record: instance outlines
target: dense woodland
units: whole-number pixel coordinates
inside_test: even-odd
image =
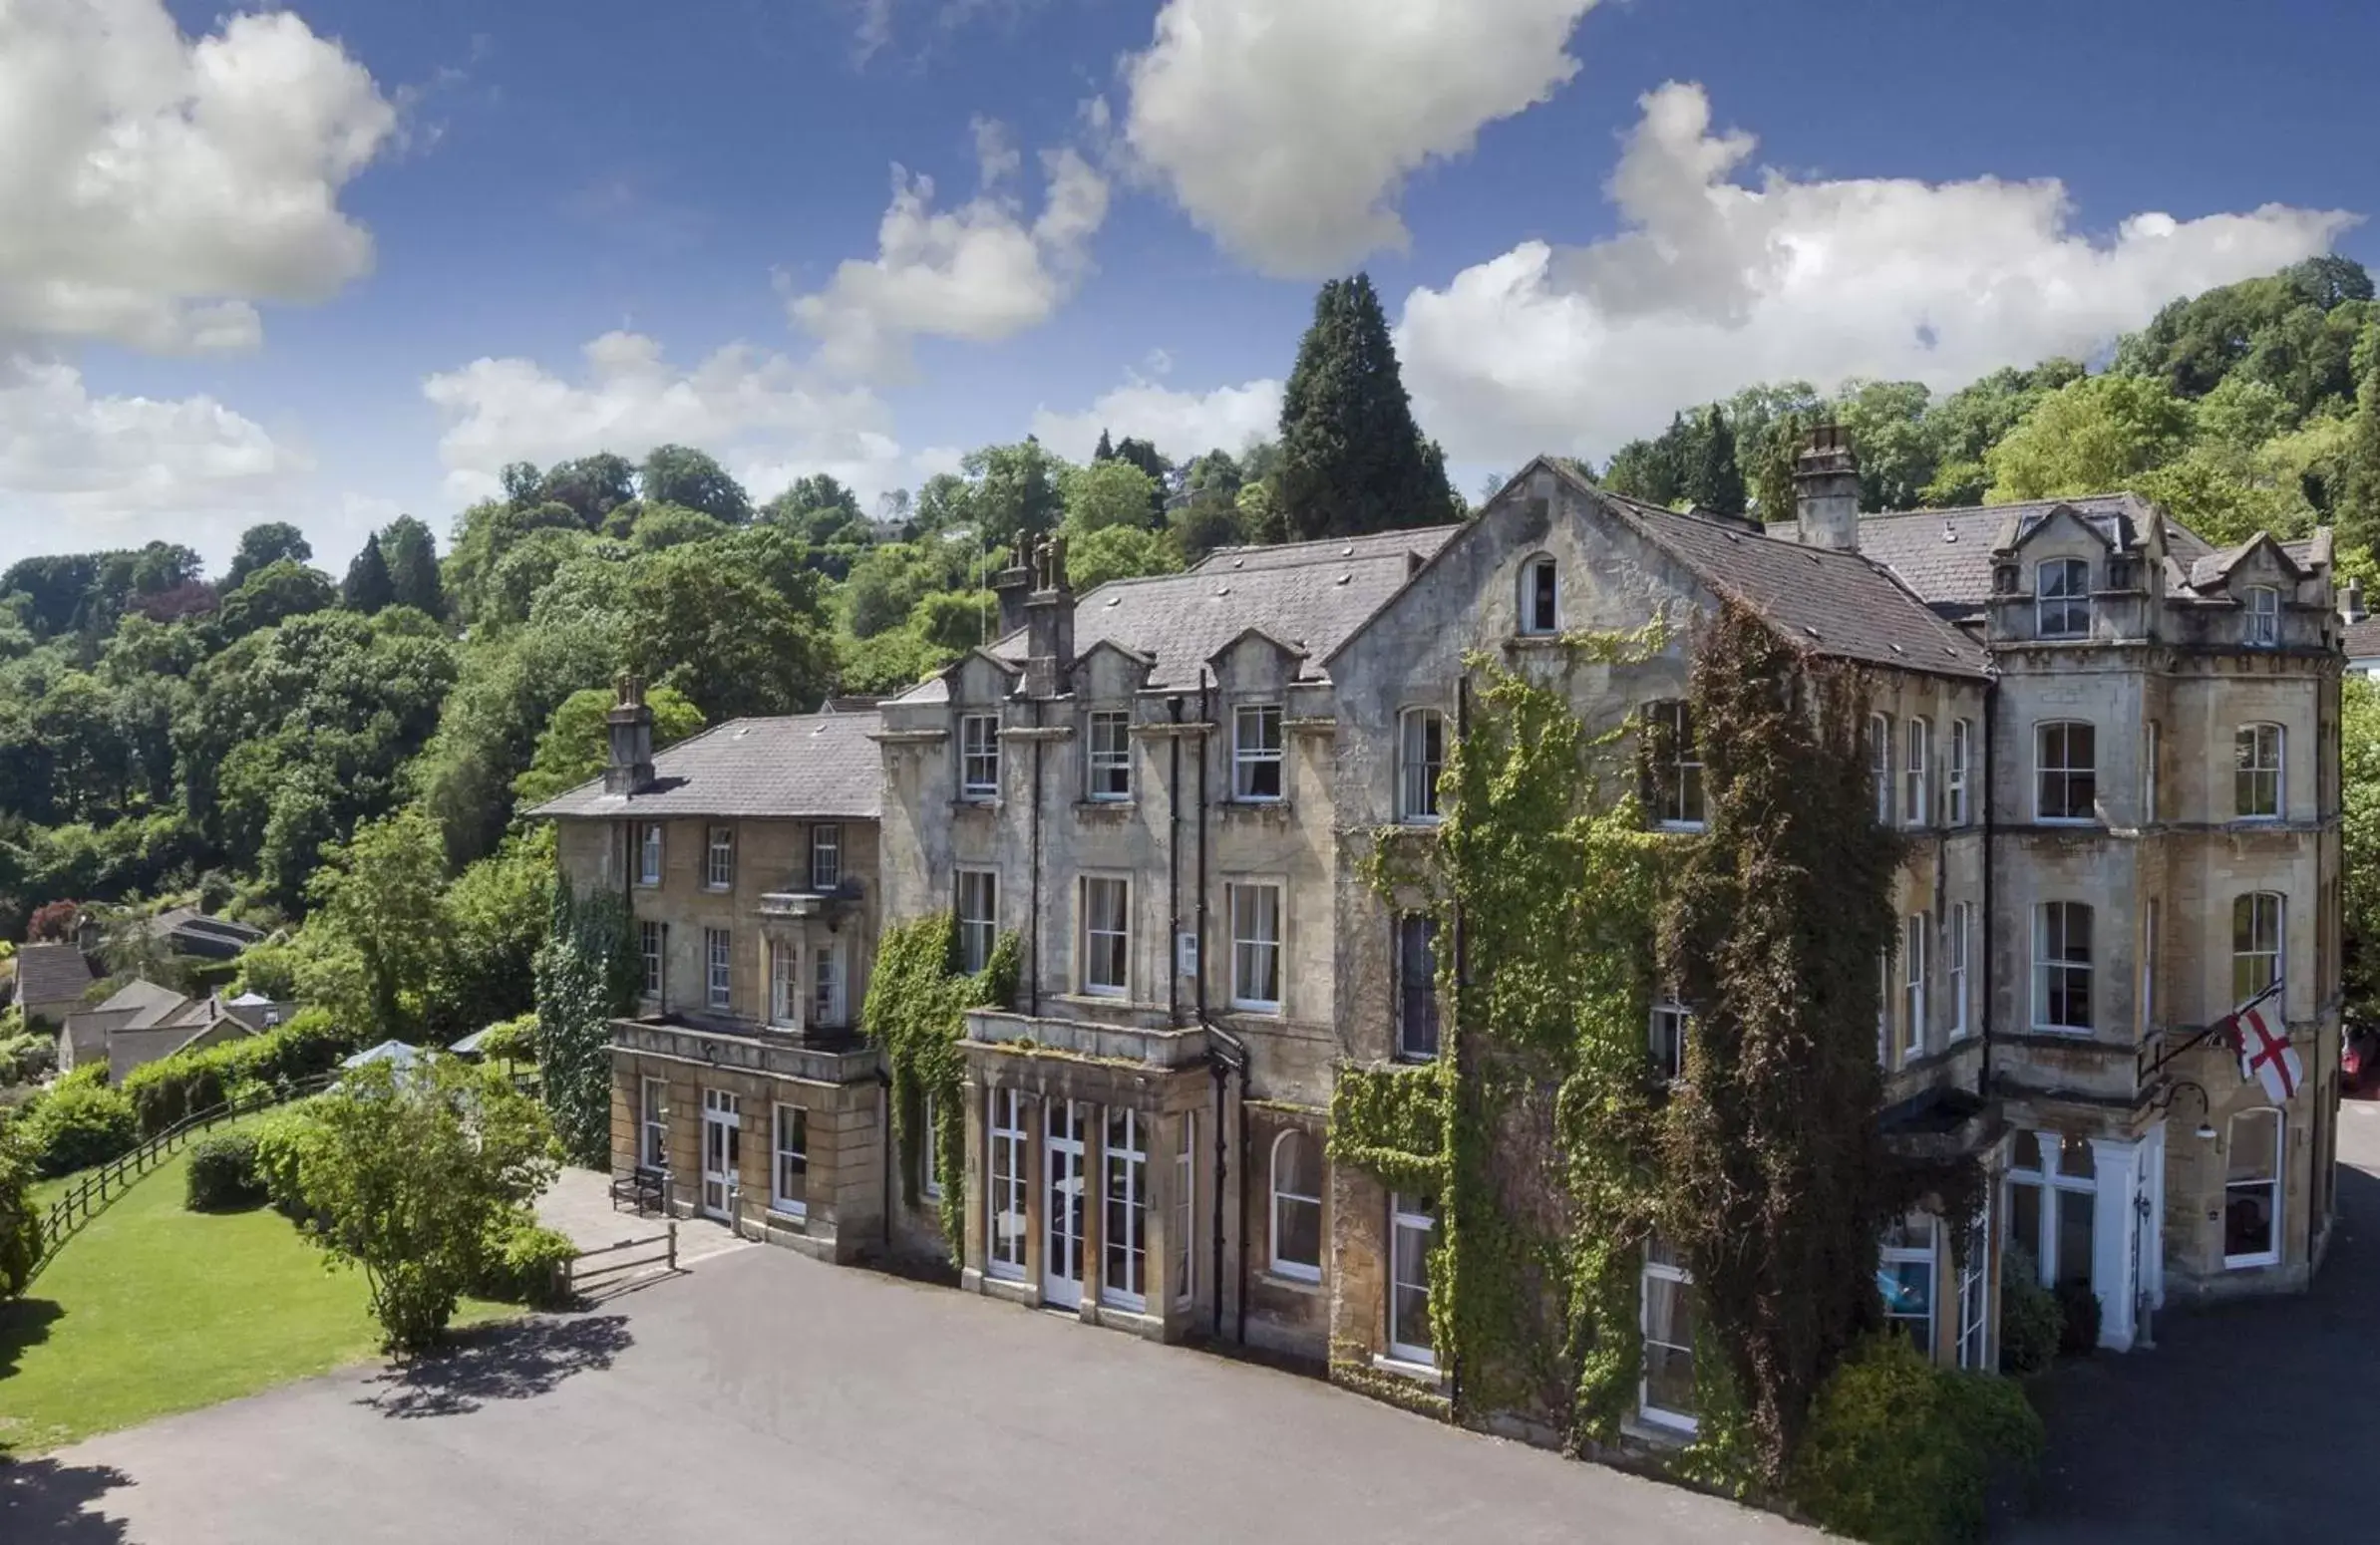
[[[398,518],[341,566],[288,523],[252,527],[220,574],[183,546],[26,558],[0,572],[0,935],[62,927],[70,901],[104,920],[168,901],[195,901],[282,931],[245,961],[244,984],[329,1005],[360,1032],[440,1040],[522,1011],[552,883],[548,840],[518,813],[599,767],[609,681],[625,668],[653,681],[665,741],[734,716],[814,710],[828,694],[896,691],[988,636],[993,607],[983,582],[1018,536],[1064,530],[1074,585],[1177,570],[1212,549],[1447,521],[1464,513],[1438,448],[1413,421],[1376,294],[1363,277],[1324,285],[1289,379],[1277,439],[1230,449],[1115,441],[1074,466],[1031,440],[974,451],[962,468],[867,507],[830,476],[811,476],[760,502],[702,450],[666,445],[636,463],[608,453],[505,470],[503,495],[457,513],[443,542],[423,520]],[[1943,397],[1913,383],[1854,382],[1830,397],[1803,383],[1773,383],[1679,413],[1666,434],[1622,447],[1593,474],[1640,498],[1776,517],[1791,512],[1790,457],[1809,426],[1831,419],[1854,431],[1869,508],[1987,502],[2132,486],[2216,541],[2335,525],[2344,569],[2380,579],[2380,305],[2361,266],[2332,257],[2176,303],[2101,359],[2002,371]],[[121,972],[169,970],[116,927],[109,962]],[[2349,770],[2380,775],[2380,752],[2353,743],[2379,714],[2350,712]]]

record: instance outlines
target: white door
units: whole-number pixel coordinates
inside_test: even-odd
[[[704,1214],[724,1220],[729,1220],[740,1170],[740,1109],[738,1095],[719,1089],[704,1089],[702,1203]]]
[[[1044,1301],[1070,1309],[1080,1305],[1083,1289],[1087,1194],[1086,1143],[1089,1107],[1080,1101],[1045,1101],[1047,1194],[1045,1200]]]

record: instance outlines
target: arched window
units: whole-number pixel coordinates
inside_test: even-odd
[[[2278,818],[2282,813],[2282,782],[2285,731],[2278,724],[2251,724],[2238,727],[2235,733],[2235,813],[2239,818]]]
[[[2092,1029],[2092,909],[2086,904],[2054,900],[2036,907],[2033,935],[2033,1023],[2037,1029],[2087,1032]]]
[[[2233,1269],[2270,1265],[2278,1262],[2281,1195],[2283,1113],[2275,1108],[2261,1107],[2235,1113],[2227,1124],[2224,1212],[2224,1266]]]
[[[1408,708],[1400,716],[1398,744],[1398,819],[1411,823],[1435,823],[1440,819],[1439,780],[1444,768],[1446,745],[1444,714],[1434,708]]]
[[[1648,740],[1651,815],[1660,825],[1698,830],[1705,821],[1703,768],[1695,739],[1690,705],[1682,700],[1666,700],[1649,704],[1644,711]]]
[[[2091,724],[2076,722],[2048,722],[2036,726],[2036,819],[2042,821],[2092,821],[2096,816],[2095,729]]]
[[[2042,560],[2035,568],[2036,610],[2036,637],[2047,639],[2088,637],[2090,622],[2090,574],[2088,562],[2078,558],[2055,558]]]
[[[1270,1261],[1277,1276],[1311,1282],[1320,1281],[1321,1221],[1321,1163],[1311,1136],[1294,1129],[1281,1132],[1272,1145],[1270,1163]]]
[[[2275,892],[2251,892],[2236,896],[2233,907],[2232,1002],[2242,1004],[2280,978],[2284,933],[2284,897]]]
[[[2249,586],[2244,595],[2245,623],[2245,641],[2250,647],[2265,648],[2276,647],[2279,641],[2279,594],[2275,588],[2268,586]]]
[[[1551,635],[1559,631],[1558,583],[1556,567],[1551,556],[1537,555],[1527,560],[1522,567],[1519,601],[1521,633],[1531,635]]]

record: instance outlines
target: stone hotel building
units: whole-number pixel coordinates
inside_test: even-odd
[[[1436,1204],[1327,1161],[1325,1119],[1337,1072],[1438,1056],[1435,929],[1375,890],[1362,862],[1385,828],[1432,826],[1466,653],[1482,650],[1564,690],[1590,728],[1684,713],[1692,623],[1735,597],[1806,648],[1868,671],[1876,820],[1906,832],[1899,949],[1880,962],[1886,1141],[1916,1154],[1975,1156],[1993,1179],[1972,1249],[1918,1212],[1881,1241],[1888,1312],[1937,1360],[1991,1366],[2003,1272],[2089,1285],[2106,1347],[2132,1348],[2159,1304],[2302,1286],[2329,1243],[2339,1032],[2339,624],[2327,537],[2215,549],[2133,495],[1859,517],[1852,448],[1824,430],[1800,460],[1797,517],[1770,527],[1637,504],[1540,459],[1464,524],[1210,555],[1189,573],[1067,591],[1061,550],[999,575],[1000,638],[867,712],[732,723],[653,756],[647,714],[624,701],[607,777],[550,803],[571,881],[625,894],[646,942],[648,1003],[615,1027],[615,1165],[666,1167],[676,1206],[839,1259],[921,1251],[954,1256],[963,1288],[1154,1338],[1236,1341],[1318,1365],[1435,1383],[1427,1260]],[[1024,960],[1015,1000],[966,1015],[963,1237],[943,1242],[928,1176],[897,1176],[879,1053],[852,1034],[880,926],[947,908],[971,968],[1011,932]],[[1653,1440],[1691,1429],[1692,1282],[1657,1255],[1640,1272],[1647,1366],[1637,1429]],[[2274,979],[2306,1084],[2276,1105],[2202,1032]],[[1561,635],[1660,620],[1673,641],[1642,662],[1562,672]],[[1703,814],[1691,749],[1657,780],[1655,819],[1690,832]],[[1692,1005],[1658,1005],[1646,1028],[1647,1077],[1658,1077]]]

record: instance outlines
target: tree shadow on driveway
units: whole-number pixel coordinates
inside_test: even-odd
[[[467,1414],[490,1400],[523,1399],[543,1395],[577,1373],[604,1371],[633,1340],[623,1315],[544,1318],[469,1331],[448,1349],[372,1378],[373,1390],[358,1400],[387,1416],[406,1418]]]
[[[129,1539],[126,1523],[90,1511],[90,1506],[114,1490],[133,1485],[132,1476],[110,1465],[65,1465],[52,1457],[11,1462],[0,1460],[0,1541],[40,1541],[47,1545],[121,1545]]]

